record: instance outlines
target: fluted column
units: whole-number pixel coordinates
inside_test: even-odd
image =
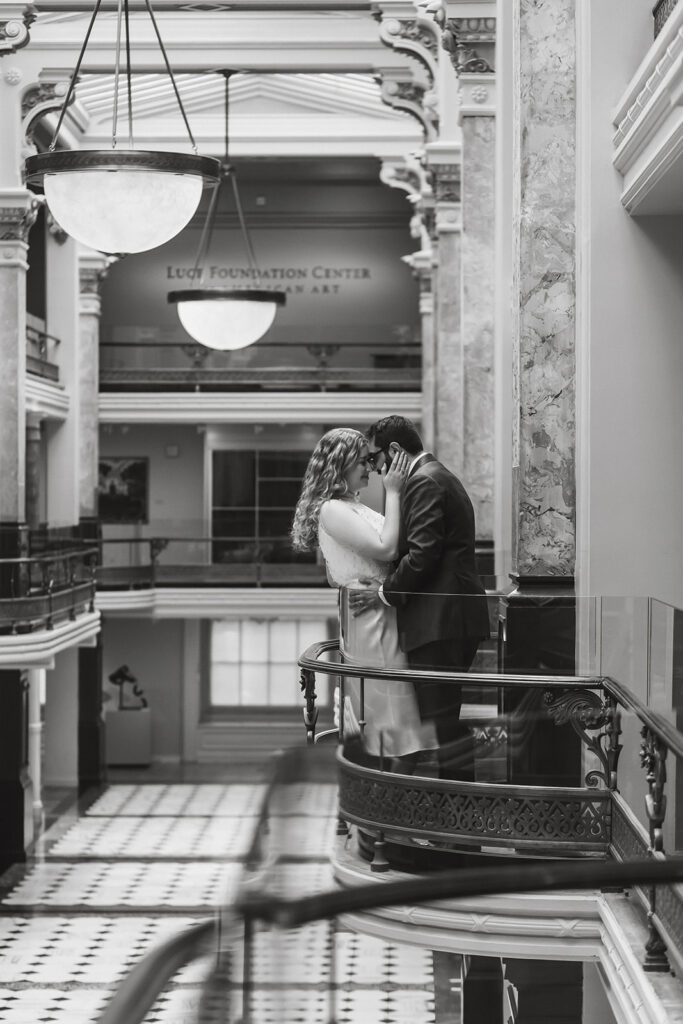
[[[435,266],[434,323],[435,336],[434,441],[434,453],[457,475],[462,475],[464,460],[464,421],[465,403],[463,370],[461,286],[462,268],[461,166],[459,145],[439,143],[427,147],[429,166],[432,172],[434,196],[434,262]]]
[[[90,250],[81,249],[78,256],[79,274],[79,338],[80,356],[77,386],[79,394],[79,515],[81,523],[93,521],[97,515],[98,447],[99,342],[101,307],[101,284],[112,261],[110,257]]]
[[[513,238],[514,252],[512,297],[513,353],[513,571],[520,577],[572,578],[575,559],[575,369],[576,205],[575,0],[513,0]]]

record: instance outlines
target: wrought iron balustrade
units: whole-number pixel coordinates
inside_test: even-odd
[[[349,919],[397,908],[443,907],[447,900],[457,912],[457,900],[508,894],[625,888],[673,885],[683,880],[683,859],[642,858],[625,864],[608,861],[545,862],[542,866],[516,863],[441,871],[422,877],[373,880],[342,889],[316,880],[314,865],[301,859],[301,795],[308,789],[311,806],[307,823],[312,834],[327,832],[327,799],[316,799],[315,790],[334,777],[333,751],[322,745],[290,752],[278,758],[260,807],[254,813],[242,870],[230,897],[213,915],[154,947],[124,980],[99,1018],[99,1024],[140,1024],[162,991],[177,979],[178,973],[186,964],[212,953],[212,966],[203,983],[202,995],[196,1010],[186,1009],[187,1024],[213,1024],[217,1021],[247,1023],[262,1020],[265,1005],[269,1019],[285,1022],[307,1019],[366,1020],[363,1003],[354,1017],[343,965],[349,961]],[[394,917],[391,935],[396,940],[400,932]],[[428,942],[423,931],[416,939],[421,944]]]
[[[59,367],[55,360],[56,350],[60,343],[60,339],[29,324],[26,330],[27,347],[26,362],[27,372],[55,383],[59,381]]]
[[[355,824],[377,871],[387,870],[386,844],[450,854],[509,852],[524,857],[609,859],[621,862],[649,858],[666,860],[665,843],[667,756],[683,765],[683,735],[666,717],[644,704],[627,686],[607,676],[542,676],[384,668],[345,661],[338,639],[313,644],[299,659],[307,741],[316,741],[316,673],[336,677],[339,683],[339,809],[341,828]],[[431,766],[428,759],[408,768],[404,760],[385,756],[380,742],[379,756],[368,754],[363,739],[372,722],[372,702],[367,700],[368,685],[403,681],[418,687],[435,683],[466,689],[474,703],[463,720],[462,738],[438,750]],[[517,785],[514,776],[514,752],[528,744],[539,722],[549,719],[559,728],[571,728],[583,746],[582,785]],[[650,932],[645,970],[668,970],[667,944],[683,953],[683,891],[673,886],[663,886],[640,893],[648,913]],[[623,792],[619,764],[627,734],[627,756],[641,759],[647,828],[643,828]],[[347,736],[345,693],[354,685],[358,709],[355,735]],[[439,777],[439,765],[445,760],[455,767],[449,778]],[[522,701],[505,701],[511,690],[524,694]],[[476,693],[486,693],[478,715]]]
[[[0,632],[13,634],[41,629],[52,629],[57,622],[75,618],[86,611],[94,611],[98,548],[81,546],[71,547],[54,553],[14,558],[0,559]]]

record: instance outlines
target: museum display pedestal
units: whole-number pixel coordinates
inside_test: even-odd
[[[147,766],[151,764],[151,713],[149,708],[130,708],[132,709],[108,710],[105,716],[106,744],[106,761],[109,766],[133,765],[138,766]]]

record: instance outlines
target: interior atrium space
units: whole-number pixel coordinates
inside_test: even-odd
[[[683,219],[683,0],[438,0],[0,0],[0,1024],[682,1024],[683,1020]]]

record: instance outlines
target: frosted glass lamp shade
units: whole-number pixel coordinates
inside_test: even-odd
[[[191,337],[202,345],[213,349],[225,351],[241,349],[255,342],[266,333],[273,322],[278,305],[284,305],[286,298],[285,293],[261,290],[245,290],[197,289],[170,293],[167,301],[176,303],[180,322]]]
[[[58,223],[68,234],[91,248],[107,253],[135,253],[155,248],[169,240],[187,225],[199,205],[205,178],[216,178],[221,170],[218,162],[207,158],[176,154],[135,151],[70,151],[42,154],[26,160],[28,183],[42,185],[50,212]],[[29,165],[39,162],[35,170]]]

